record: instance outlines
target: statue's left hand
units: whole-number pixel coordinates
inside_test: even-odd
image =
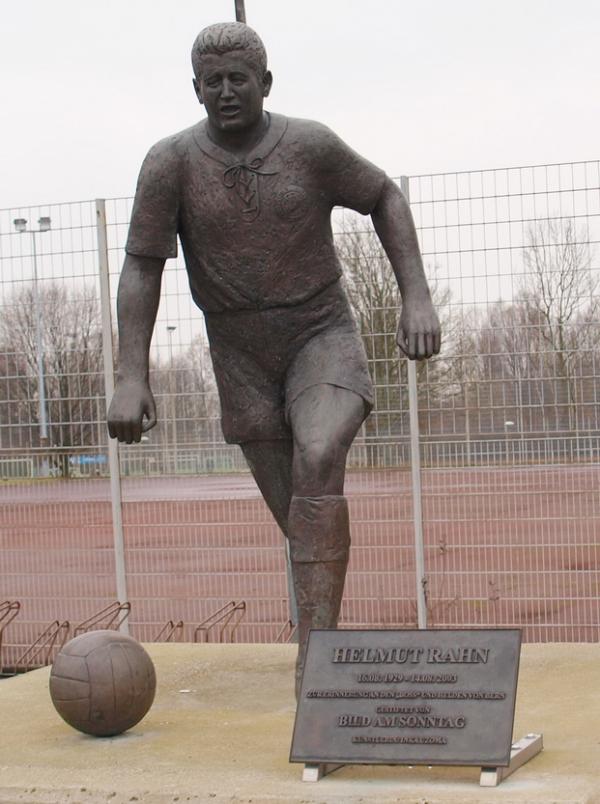
[[[405,300],[400,318],[396,339],[398,345],[402,352],[411,360],[420,360],[429,358],[440,351],[441,339],[441,332],[439,320],[429,297],[418,301],[413,299]]]

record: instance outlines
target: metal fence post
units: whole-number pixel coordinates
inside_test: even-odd
[[[102,337],[106,404],[107,409],[114,392],[113,336],[111,307],[108,250],[105,199],[96,199],[97,238],[102,320]],[[122,503],[121,482],[118,441],[108,438],[108,448],[114,549],[117,599],[122,603],[128,601],[122,517]],[[120,632],[129,633],[127,619],[123,619],[119,627]]]
[[[420,447],[416,361],[407,360],[408,378],[411,460],[414,535],[417,609],[418,626],[421,630],[427,627],[426,583],[423,532],[422,499]],[[400,180],[401,190],[410,204],[410,193],[409,180],[408,176],[402,176]]]

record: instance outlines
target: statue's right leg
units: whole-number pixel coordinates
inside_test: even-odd
[[[265,501],[284,535],[287,536],[289,510],[292,494],[292,473],[293,445],[292,440],[280,440],[256,441],[245,442],[240,445],[250,469]]]

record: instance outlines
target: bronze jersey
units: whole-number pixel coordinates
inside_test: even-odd
[[[257,310],[300,304],[340,278],[341,268],[332,242],[331,211],[337,204],[367,214],[373,210],[380,196],[386,174],[353,151],[327,127],[314,122],[270,114],[268,128],[261,142],[244,157],[224,150],[209,139],[205,121],[157,143],[148,154],[142,166],[138,182],[126,249],[129,254],[166,259],[177,255],[177,234],[181,241],[193,299],[206,312]]]

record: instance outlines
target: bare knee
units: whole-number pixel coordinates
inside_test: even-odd
[[[294,451],[293,480],[294,494],[304,496],[318,496],[343,493],[343,485],[347,450],[343,445],[324,438],[311,438],[296,443]]]
[[[296,453],[301,465],[305,468],[307,472],[314,472],[321,474],[330,470],[335,465],[339,448],[337,445],[330,440],[323,438],[314,438],[296,444]]]
[[[293,467],[293,491],[295,495],[310,496],[343,495],[343,489],[346,457],[353,439],[364,417],[364,403],[360,396],[351,391],[326,384],[308,387],[291,405],[290,416],[294,442]]]

